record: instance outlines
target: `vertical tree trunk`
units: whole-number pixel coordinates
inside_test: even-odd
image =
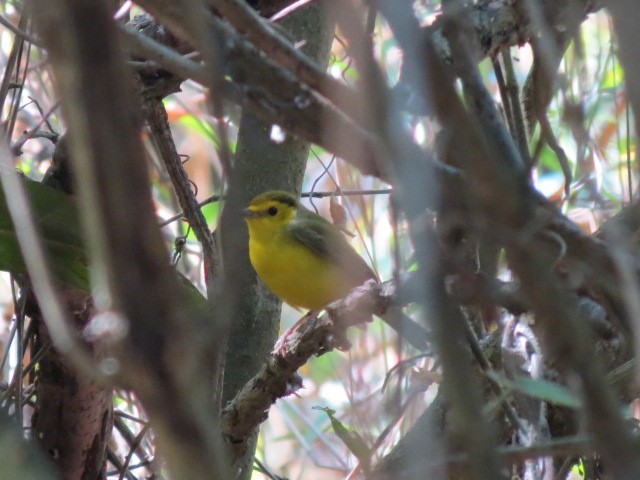
[[[39,363],[39,374],[36,386],[37,407],[33,423],[33,433],[58,467],[62,478],[66,480],[95,480],[105,478],[106,458],[106,446],[111,434],[112,422],[112,391],[82,376],[54,349],[50,348],[48,352]],[[40,346],[51,342],[45,323],[35,314],[32,319],[38,322],[38,335]],[[86,323],[91,313],[91,307],[74,315],[77,324]],[[97,358],[100,353],[94,352]]]
[[[112,420],[112,389],[97,384],[79,374],[52,346],[39,362],[39,372],[36,384],[36,410],[33,420],[33,433],[59,468],[62,477],[66,480],[91,480],[105,478],[106,446],[111,434]],[[57,146],[51,166],[43,182],[67,193],[73,193],[73,184],[70,172],[66,138],[62,138]],[[78,331],[83,330],[91,319],[93,304],[91,296],[75,289],[66,289],[62,295]],[[52,342],[33,293],[28,291],[28,313],[37,326],[38,350]],[[99,348],[94,348],[94,357],[99,360],[103,354]]]
[[[228,197],[222,217],[220,229],[224,265],[225,299],[230,306],[225,316],[229,324],[230,333],[224,382],[223,404],[230,400],[245,383],[256,374],[272,349],[278,334],[281,304],[262,283],[258,281],[248,258],[248,238],[245,224],[240,212],[254,196],[269,190],[284,190],[300,194],[309,146],[307,142],[290,138],[279,144],[271,140],[272,125],[262,122],[245,111],[242,117],[234,166]],[[316,4],[298,12],[282,23],[294,39],[307,41],[303,51],[326,67],[332,36],[332,29],[323,18],[323,9]],[[250,479],[257,436],[257,431],[247,446],[245,455],[236,465],[240,470],[239,479]]]

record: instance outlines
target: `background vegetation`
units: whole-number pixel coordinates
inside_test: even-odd
[[[636,140],[640,90],[638,8],[633,0],[348,1],[228,0],[49,0],[0,2],[0,51],[4,71],[0,88],[3,140],[0,154],[0,282],[0,478],[32,479],[216,479],[243,478],[493,479],[639,478],[636,348],[640,318]],[[247,258],[247,233],[240,212],[254,195],[278,188],[302,194],[302,203],[336,222],[386,283],[360,288],[328,310],[308,317],[277,344],[278,335],[304,314],[281,304],[256,277]],[[391,305],[403,307],[415,324],[398,335],[380,319]]]

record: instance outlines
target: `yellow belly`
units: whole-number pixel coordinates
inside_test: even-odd
[[[278,237],[267,243],[259,243],[253,240],[249,241],[249,250],[251,263],[260,277],[274,293],[278,297],[292,306],[308,309],[315,309],[320,308],[331,302],[347,295],[351,289],[357,286],[352,284],[346,272],[341,271],[340,266],[320,257],[296,241],[289,241]]]

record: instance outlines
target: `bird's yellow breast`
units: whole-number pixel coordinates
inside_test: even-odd
[[[356,287],[341,268],[329,260],[321,257],[294,239],[288,238],[284,233],[277,233],[268,241],[258,241],[252,236],[249,243],[250,260],[257,273],[272,291],[277,296],[292,306],[308,309],[316,309],[347,295],[352,288]]]

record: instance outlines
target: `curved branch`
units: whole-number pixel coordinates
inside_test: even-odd
[[[335,302],[328,306],[325,314],[312,313],[304,317],[296,329],[281,337],[273,352],[258,374],[242,388],[233,400],[223,410],[221,420],[221,431],[228,442],[237,450],[242,450],[244,442],[251,434],[267,417],[269,408],[279,399],[292,393],[301,387],[301,380],[296,371],[314,355],[321,355],[337,348],[345,351],[350,345],[345,336],[345,332],[348,327],[369,321],[372,315],[384,315],[392,304],[396,293],[395,285],[390,281],[381,284],[369,283],[355,289],[344,299]]]

